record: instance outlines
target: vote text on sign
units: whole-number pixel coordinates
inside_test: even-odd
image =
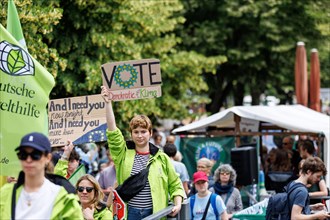
[[[113,101],[128,100],[151,98],[161,97],[161,86],[162,82],[161,80],[160,61],[157,59],[143,59],[141,60],[137,60],[114,62],[106,63],[101,66],[102,73],[103,85],[107,87],[110,91],[110,97]]]

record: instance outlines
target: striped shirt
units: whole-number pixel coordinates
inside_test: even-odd
[[[150,188],[149,181],[147,181],[145,187],[134,197],[128,202],[128,205],[133,207],[136,208],[152,208],[152,201],[151,192]],[[132,170],[130,175],[133,175],[139,173],[142,169],[146,168],[149,158],[150,154],[149,153],[145,154],[140,154],[137,152],[135,156]]]

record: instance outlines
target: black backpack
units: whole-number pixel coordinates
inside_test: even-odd
[[[290,182],[284,189],[285,191],[281,193],[278,193],[270,197],[268,203],[266,211],[266,220],[290,220],[291,218],[291,211],[293,204],[289,204],[293,202],[289,200],[289,195],[295,190],[302,187],[307,188],[304,184],[296,182]]]

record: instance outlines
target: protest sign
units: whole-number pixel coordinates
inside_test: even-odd
[[[136,60],[116,62],[106,63],[101,66],[102,73],[103,85],[107,87],[110,91],[110,98],[114,101],[139,99],[154,98],[161,96],[161,88],[162,80],[161,82],[160,61],[157,59],[143,59],[141,60]]]
[[[1,120],[0,131],[0,175],[17,176],[21,168],[20,163],[14,150],[19,144],[21,138],[28,133],[33,132],[39,132],[47,134],[48,130],[47,123],[47,111],[46,106],[49,99],[49,94],[55,84],[53,76],[25,50],[22,47],[8,31],[0,24],[0,89],[0,116]]]
[[[76,144],[89,142],[104,141],[106,140],[105,131],[106,127],[104,124],[106,123],[105,110],[105,104],[101,95],[92,95],[88,96],[84,96],[50,100],[48,106],[49,130],[49,136],[52,146],[60,146],[65,145],[68,139],[72,140]],[[82,141],[82,137],[88,137],[86,138]],[[97,135],[98,139],[94,139]]]

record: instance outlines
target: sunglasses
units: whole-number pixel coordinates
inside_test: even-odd
[[[88,193],[91,193],[94,189],[94,187],[86,187],[78,186],[77,189],[78,192],[83,192],[86,188],[86,192]]]
[[[42,156],[44,153],[40,151],[36,150],[33,151],[29,153],[25,151],[22,151],[22,150],[18,152],[17,155],[20,161],[21,160],[25,160],[30,156],[32,160],[36,161],[40,160]]]
[[[224,175],[230,175],[230,173],[228,172],[222,172],[219,174]]]

